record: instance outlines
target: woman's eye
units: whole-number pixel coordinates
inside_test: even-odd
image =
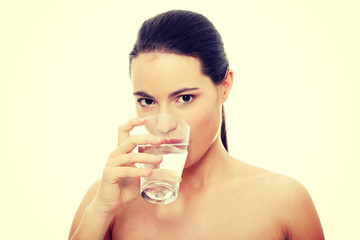
[[[190,95],[183,95],[179,97],[177,102],[184,103],[188,103],[193,100],[194,96]]]
[[[142,98],[137,100],[140,105],[142,106],[146,106],[151,105],[155,103],[152,99]]]

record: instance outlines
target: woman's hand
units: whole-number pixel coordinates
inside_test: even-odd
[[[114,214],[121,206],[134,200],[140,195],[140,177],[149,177],[152,173],[151,169],[141,169],[136,167],[134,163],[139,163],[158,164],[162,161],[162,157],[150,154],[132,152],[137,145],[143,145],[147,144],[158,145],[162,144],[162,139],[151,135],[138,135],[130,136],[129,132],[136,126],[144,125],[146,120],[142,118],[134,118],[119,127],[118,132],[118,147],[111,153],[104,169],[100,185],[98,191],[92,204],[99,209],[109,214]]]

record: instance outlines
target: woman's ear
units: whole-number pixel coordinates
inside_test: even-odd
[[[222,103],[224,103],[227,99],[232,88],[233,82],[233,71],[230,69],[228,69],[227,73],[223,82],[220,86],[221,86],[221,95]]]

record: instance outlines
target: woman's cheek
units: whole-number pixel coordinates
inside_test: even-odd
[[[204,109],[204,107],[200,113],[198,110],[197,114],[192,115],[192,118],[188,120],[190,127],[190,143],[188,161],[186,164],[188,167],[197,161],[204,155],[216,138],[220,125],[221,115],[220,111],[214,111],[214,108]]]

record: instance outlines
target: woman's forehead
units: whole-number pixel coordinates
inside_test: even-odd
[[[131,77],[134,85],[134,89],[141,90],[140,88],[155,88],[153,87],[169,88],[169,91],[180,88],[194,88],[206,84],[204,85],[212,84],[211,80],[201,72],[201,66],[199,60],[195,58],[174,54],[152,53],[147,53],[145,54],[141,54],[132,60],[131,73]]]
[[[131,67],[131,77],[135,78],[139,76],[144,77],[144,75],[150,76],[155,75],[153,76],[162,75],[176,77],[176,76],[180,77],[186,75],[188,77],[191,75],[195,76],[202,75],[201,69],[201,65],[198,59],[191,57],[173,54],[153,53],[147,53],[145,54],[141,54],[132,60]]]

